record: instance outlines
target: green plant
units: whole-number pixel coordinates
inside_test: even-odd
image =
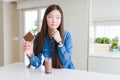
[[[34,25],[36,27],[32,28],[31,32],[35,35],[34,36],[38,33],[38,22],[39,21],[35,20]]]
[[[101,37],[103,38],[97,38],[95,39],[95,43],[108,44],[112,43],[111,42],[111,40],[110,39],[106,37]]]
[[[112,39],[112,44],[111,49],[118,49],[118,44],[119,40],[118,37],[116,37]]]
[[[37,32],[37,28],[33,29],[32,28],[32,32],[34,35],[35,36],[38,31]]]

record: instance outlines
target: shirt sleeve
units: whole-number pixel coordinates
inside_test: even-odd
[[[42,62],[42,53],[40,53],[36,56],[35,56],[31,59],[30,60],[30,64],[35,67],[37,68],[40,67],[40,66]]]
[[[66,68],[71,64],[71,60],[72,48],[73,44],[72,46],[72,39],[70,33],[69,32],[65,34],[64,40],[63,44],[65,45],[62,47],[58,47],[58,49],[59,57],[64,67],[65,68]]]

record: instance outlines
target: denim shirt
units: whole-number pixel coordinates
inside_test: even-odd
[[[64,31],[64,34],[63,47],[58,47],[58,55],[60,60],[63,65],[64,68],[70,69],[74,69],[74,66],[71,60],[72,50],[73,45],[72,44],[72,39],[70,33],[66,31]],[[41,59],[42,61],[42,55],[43,53],[44,57],[52,57],[54,53],[55,41],[52,37],[52,39],[47,35],[45,38],[44,43],[42,48],[42,52],[40,52],[36,57],[35,55],[33,59],[30,59],[30,61],[31,65],[37,68],[42,64]]]

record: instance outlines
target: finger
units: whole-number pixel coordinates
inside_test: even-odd
[[[55,34],[58,30],[56,29],[54,29]]]
[[[32,45],[31,44],[28,44],[24,45],[24,47],[32,47]]]
[[[25,45],[30,45],[32,43],[28,41],[27,42],[26,40]]]
[[[54,34],[55,32],[53,29],[51,33]]]
[[[24,53],[32,52],[32,49],[30,48],[26,48],[25,50],[24,48]]]
[[[54,34],[50,35],[54,38]]]
[[[27,47],[29,46],[25,47],[25,49],[30,50],[33,48],[31,47]]]
[[[52,29],[52,32],[56,32],[57,29]]]
[[[32,45],[24,45],[24,49],[32,49],[33,48]]]
[[[52,31],[51,36],[53,36],[57,33],[53,32]]]

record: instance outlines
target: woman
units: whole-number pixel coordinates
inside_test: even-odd
[[[44,16],[42,25],[41,30],[36,36],[35,38],[33,48],[31,43],[32,42],[25,42],[24,49],[24,53],[25,53],[29,56],[30,60],[30,64],[35,67],[38,68],[41,64],[42,57],[41,57],[43,53],[44,57],[51,57],[52,59],[52,67],[55,68],[61,68],[74,69],[74,66],[71,60],[72,48],[72,41],[70,33],[66,31],[64,31],[63,13],[62,9],[57,5],[53,4],[54,5],[50,5],[46,10]],[[33,49],[33,52],[32,50]]]

